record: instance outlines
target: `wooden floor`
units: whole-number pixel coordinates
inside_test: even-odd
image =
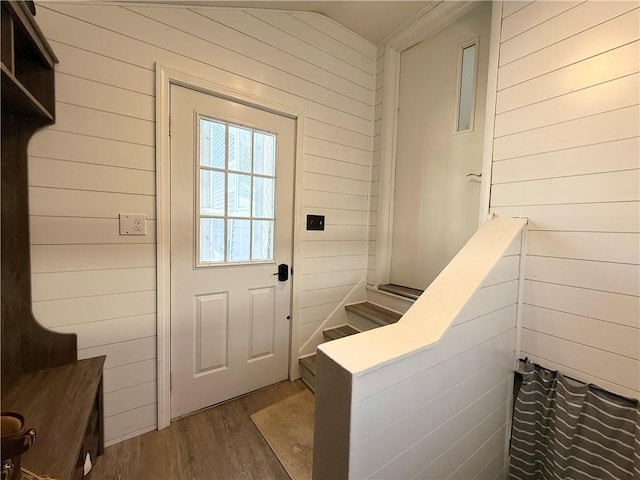
[[[306,388],[300,380],[293,382],[285,381],[176,421],[165,429],[148,433],[106,448],[104,456],[98,458],[91,474],[91,480],[135,480],[150,479],[182,480],[192,479],[207,480],[220,479],[224,480],[243,479],[289,479],[287,474],[251,420],[249,415],[300,392]]]

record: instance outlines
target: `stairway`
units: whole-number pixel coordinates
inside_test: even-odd
[[[304,357],[299,360],[301,376],[304,383],[308,386],[311,391],[315,391],[316,354]],[[326,341],[329,341],[359,333],[359,331],[348,325],[344,325],[323,331],[323,334]]]
[[[391,324],[396,322],[401,318],[402,314],[375,304],[368,302],[353,303],[345,306],[348,324],[325,330],[323,334],[326,341],[334,340],[359,333],[363,331]],[[316,355],[314,354],[299,359],[302,381],[313,391],[315,391],[315,370]]]

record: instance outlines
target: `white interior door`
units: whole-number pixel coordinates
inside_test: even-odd
[[[281,281],[276,274],[279,263],[291,266],[292,250],[295,120],[193,90],[173,85],[170,92],[171,143],[171,417],[175,418],[285,379],[288,373],[291,295],[291,280]]]
[[[424,290],[455,255],[477,229],[480,192],[480,178],[466,175],[481,173],[491,13],[491,2],[478,2],[479,6],[435,35],[401,53],[398,125],[390,283]]]

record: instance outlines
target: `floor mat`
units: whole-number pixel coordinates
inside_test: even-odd
[[[289,475],[294,480],[310,480],[312,475],[314,404],[314,396],[308,389],[295,395],[253,414],[251,418]]]

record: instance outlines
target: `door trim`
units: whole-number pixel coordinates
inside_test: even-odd
[[[170,394],[171,354],[170,349],[171,338],[170,329],[171,296],[170,285],[170,204],[170,149],[169,138],[170,86],[176,85],[247,105],[291,118],[296,120],[296,141],[294,165],[293,266],[300,265],[300,243],[302,235],[301,210],[301,199],[303,147],[305,115],[304,111],[238,90],[227,87],[186,72],[156,63],[156,209],[157,231],[156,237],[157,285],[156,315],[157,319],[157,413],[158,430],[167,427],[171,423]],[[292,276],[292,317],[290,327],[289,364],[289,379],[298,378],[298,368],[296,355],[297,349],[299,306],[299,282]]]
[[[384,51],[383,106],[381,132],[381,160],[378,217],[376,234],[375,285],[389,283],[391,267],[395,174],[400,74],[400,54],[405,50],[434,35],[478,6],[473,0],[461,2],[442,2],[427,7],[417,15],[410,25],[406,26],[383,41]],[[481,191],[479,206],[479,225],[483,224],[489,213],[493,147],[493,136],[498,68],[498,55],[500,40],[502,5],[502,0],[493,0],[492,10],[485,122],[485,128],[483,149]]]

